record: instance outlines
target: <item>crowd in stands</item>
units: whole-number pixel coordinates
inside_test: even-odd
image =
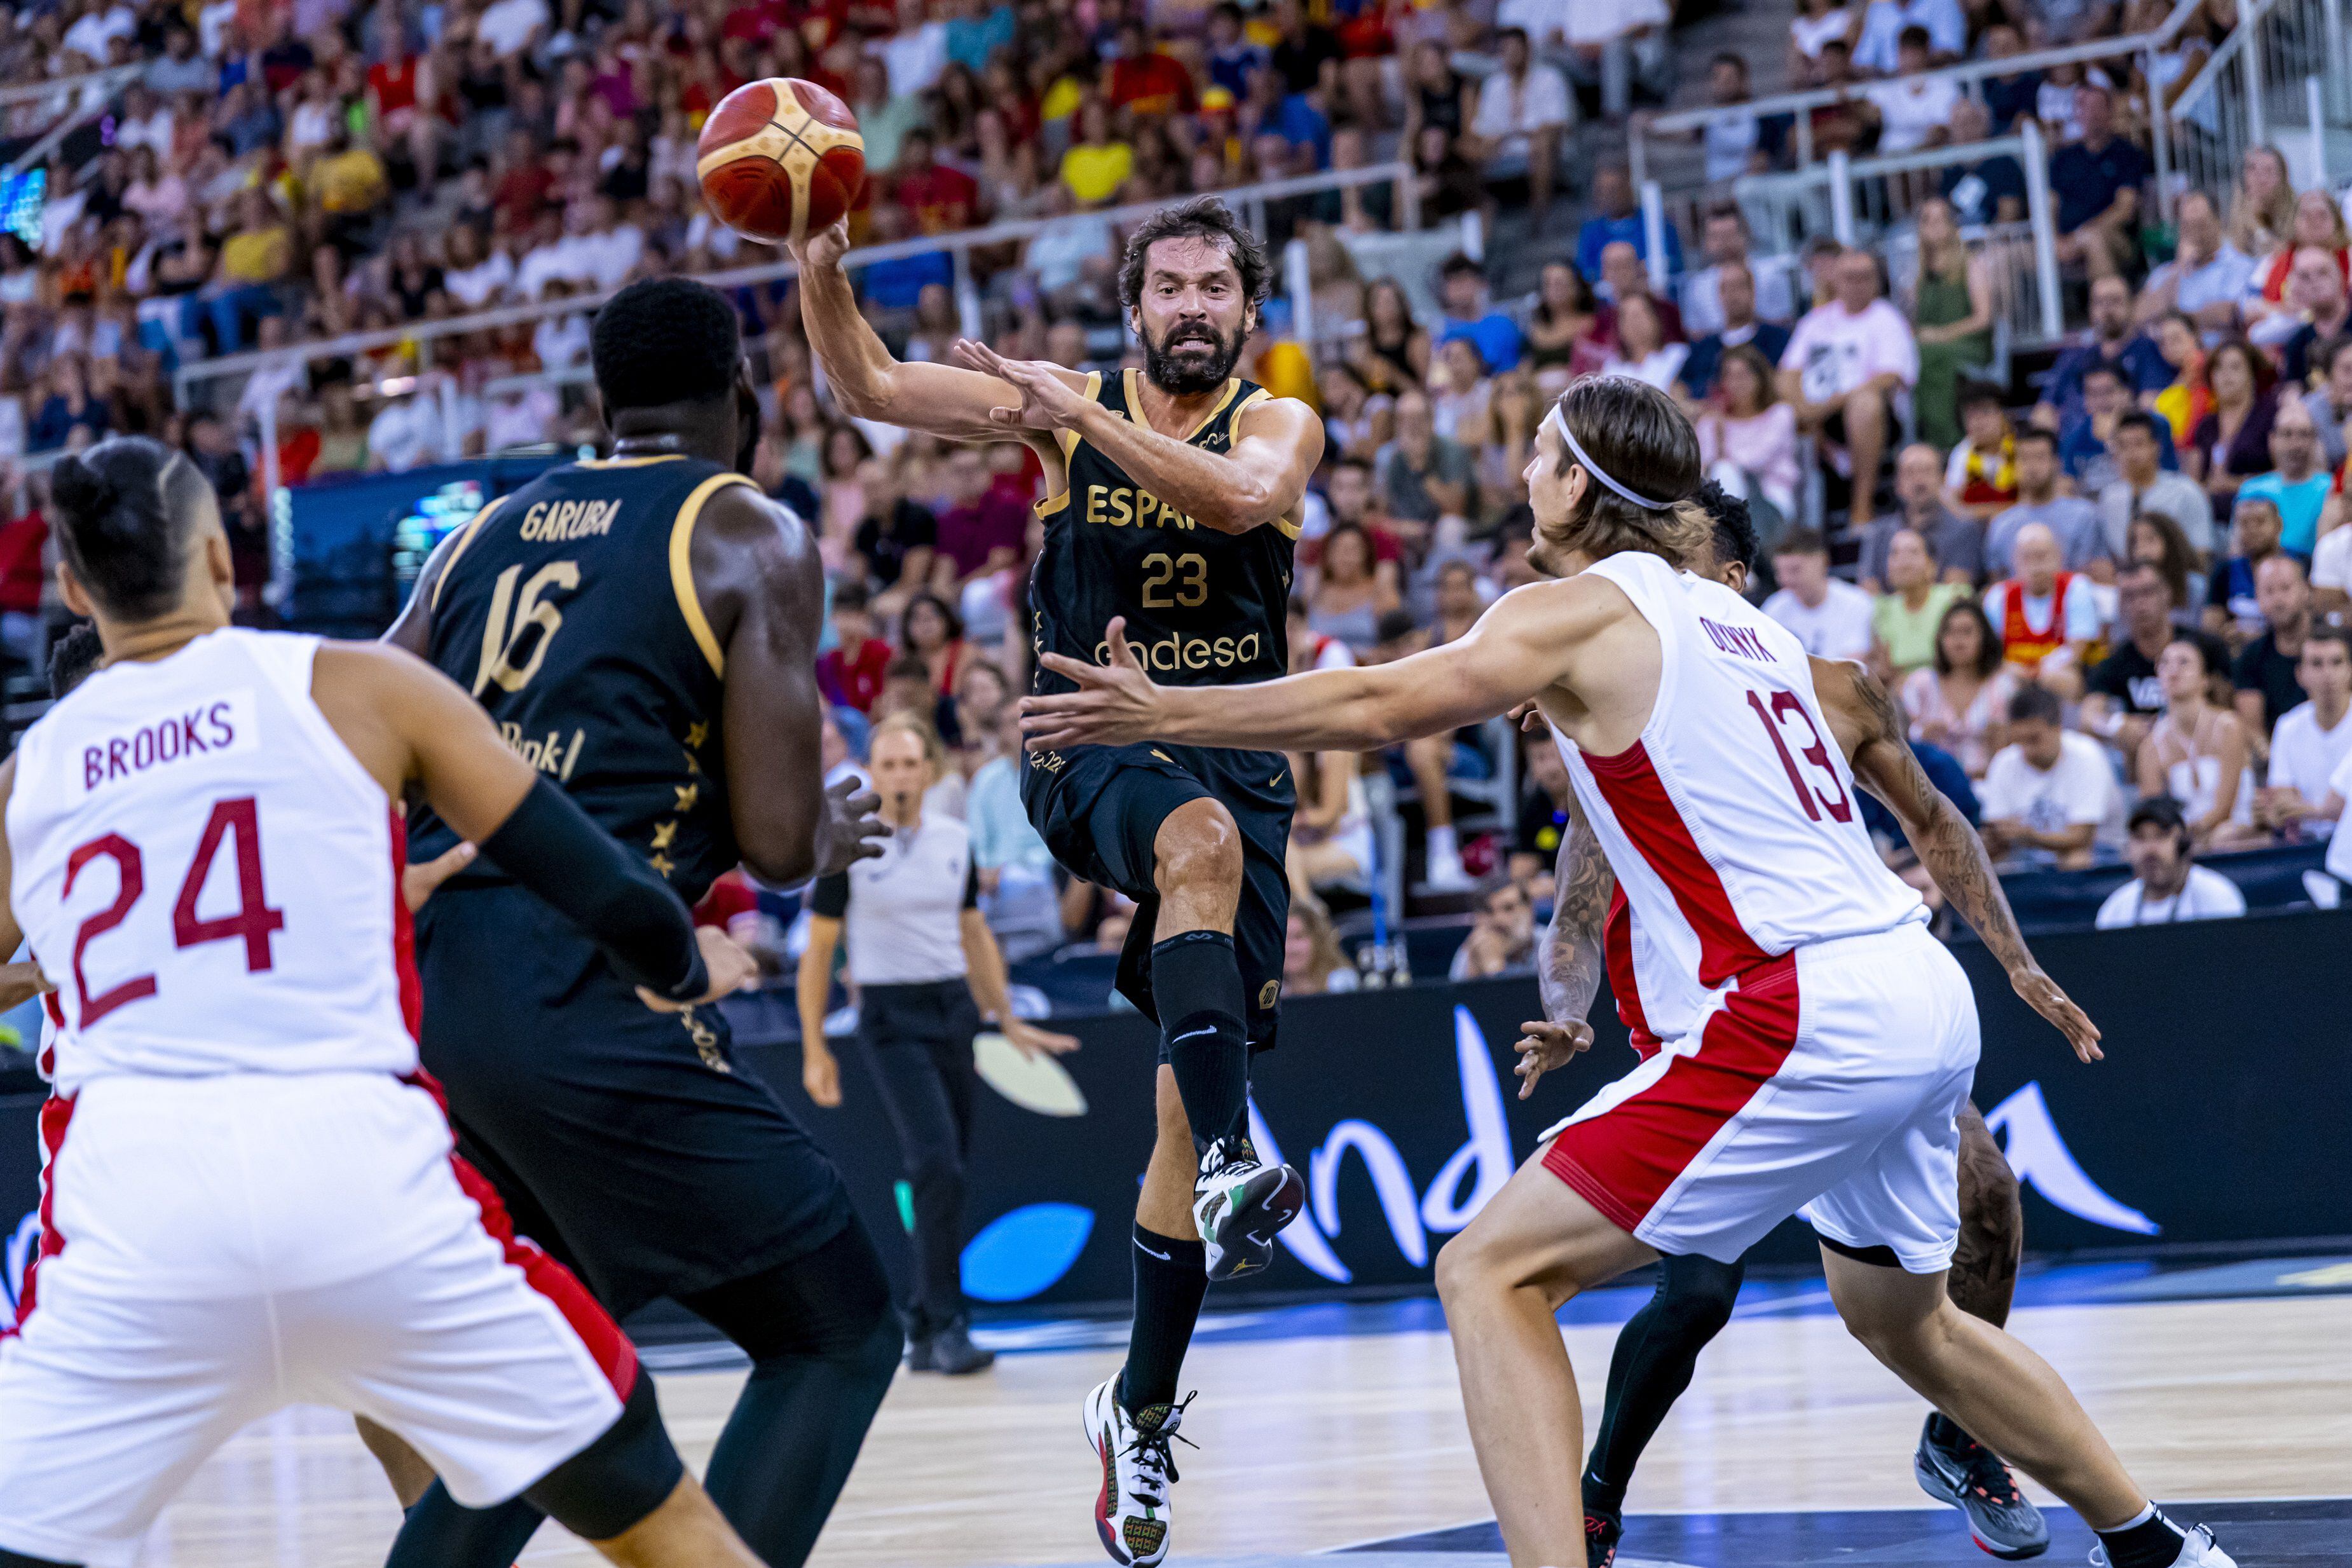
[[[0,238],[0,462],[133,429],[183,444],[220,491],[253,613],[267,570],[263,413],[286,484],[597,434],[584,381],[585,317],[565,313],[427,341],[404,330],[502,305],[590,297],[648,271],[710,271],[772,258],[706,214],[692,172],[701,120],[740,82],[791,75],[828,86],[858,113],[872,177],[851,222],[859,240],[905,240],[1030,217],[1048,226],[970,258],[986,329],[1003,353],[1107,371],[1139,361],[1117,311],[1113,205],[1402,158],[1424,222],[1580,201],[1582,226],[1498,300],[1499,263],[1457,253],[1413,285],[1355,267],[1348,241],[1402,222],[1401,193],[1384,183],[1267,204],[1270,237],[1307,243],[1316,316],[1347,333],[1298,342],[1278,301],[1243,371],[1324,413],[1329,456],[1310,494],[1290,636],[1297,665],[1393,659],[1463,634],[1494,596],[1532,580],[1522,470],[1540,413],[1579,374],[1639,376],[1685,402],[1713,476],[1747,501],[1768,545],[1757,591],[1815,653],[1868,661],[1896,695],[1939,781],[1975,805],[1994,849],[2014,865],[2147,859],[2142,918],[2205,909],[2171,879],[2198,852],[2324,835],[2348,793],[2352,533],[2342,493],[2352,402],[2351,237],[2336,192],[2294,189],[2284,158],[2257,146],[2229,192],[2154,191],[2147,120],[2237,20],[2231,0],[2210,0],[2165,52],[1991,78],[1969,95],[1923,70],[2157,25],[2162,0],[1804,0],[1789,31],[1791,82],[1844,93],[1807,116],[1813,149],[1907,151],[2042,126],[2069,313],[2089,324],[2044,373],[1992,381],[2001,288],[1980,236],[2022,215],[2028,182],[2006,154],[1948,166],[1907,193],[1897,246],[1756,255],[1748,214],[1727,191],[1654,258],[1632,179],[1591,122],[1671,86],[1663,0],[1273,0],[1253,6],[1123,0],[57,0],[0,17],[0,85],[107,63],[136,68],[86,162],[50,162],[37,221]],[[824,664],[835,765],[852,767],[871,722],[901,709],[929,716],[961,759],[937,805],[970,821],[992,925],[1015,960],[1076,941],[1115,947],[1129,914],[1114,896],[1061,880],[1018,809],[1011,698],[1028,679],[1022,622],[1038,472],[1021,446],[956,446],[838,416],[803,340],[789,284],[739,289],[769,418],[756,476],[810,519],[834,585]],[[1298,758],[1295,956],[1339,988],[1328,915],[1398,880],[1477,904],[1457,970],[1490,974],[1528,960],[1568,800],[1559,769],[1496,725],[1370,757]],[[936,359],[968,325],[945,250],[866,267],[859,289],[898,352]],[[1752,111],[1749,63],[1728,54],[1707,63],[1706,178],[1722,183],[1795,158],[1792,120]],[[0,643],[36,663],[45,619],[38,477],[0,485]],[[251,376],[232,410],[173,406],[171,372],[222,356],[369,330],[376,346]]]

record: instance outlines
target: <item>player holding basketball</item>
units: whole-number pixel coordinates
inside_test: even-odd
[[[1120,294],[1147,368],[1111,378],[1001,358],[979,344],[959,343],[956,366],[897,362],[863,319],[839,262],[847,236],[839,227],[796,247],[805,329],[844,413],[961,440],[1023,440],[1044,465],[1045,540],[1031,578],[1037,648],[1082,664],[1109,657],[1105,628],[1124,620],[1163,680],[1218,694],[1286,671],[1286,606],[1300,503],[1324,444],[1314,411],[1233,375],[1269,283],[1258,241],[1213,197],[1162,210],[1135,226],[1120,274]],[[1106,1548],[1119,1563],[1155,1564],[1166,1554],[1179,1373],[1208,1282],[1262,1268],[1305,1193],[1290,1167],[1261,1165],[1248,1134],[1247,1055],[1273,1045],[1288,901],[1285,855],[1296,789],[1280,751],[1218,752],[1130,737],[1135,743],[1029,754],[1022,788],[1028,814],[1058,861],[1076,876],[1124,892],[1140,906],[1119,967],[1119,988],[1161,1028],[1157,1138],[1139,1197],[1134,1235],[1136,1314],[1125,1370],[1089,1396],[1085,1423],[1105,1467],[1096,1521]],[[1038,690],[1066,690],[1066,678],[1040,670]]]
[[[1979,837],[1953,805],[1929,785],[1907,746],[1905,724],[1875,681],[1854,665],[1813,659],[1814,691],[1859,783],[1895,810],[1923,863],[2053,1023],[2071,1033],[2088,1026],[2058,987],[2028,975],[2032,964]],[[1622,1328],[1611,1361],[1604,1407],[1582,1481],[1590,1568],[1609,1568],[1623,1531],[1622,1503],[1637,1461],[1670,1407],[1690,1383],[1698,1354],[1728,1323],[1744,1275],[1744,1260],[1723,1263],[1696,1252],[1661,1258],[1656,1292]],[[1529,1094],[1538,1078],[1592,1043],[1587,1017],[1603,969],[1637,1056],[1646,1059],[1664,1047],[1643,1014],[1633,915],[1589,820],[1572,803],[1558,861],[1554,913],[1538,960],[1538,975],[1548,1019],[1523,1026],[1520,1097]],[[1971,1101],[1958,1114],[1958,1241],[1946,1289],[1961,1310],[1999,1328],[2008,1317],[2023,1238],[2017,1179]],[[2047,1526],[2000,1460],[1940,1414],[1930,1414],[1914,1465],[1924,1489],[1963,1511],[1977,1544],[1998,1557],[2035,1557],[2048,1548]],[[1745,504],[1708,483],[1694,502],[1709,517],[1713,538],[1685,561],[1688,570],[1743,593],[1757,544]],[[1528,717],[1530,732],[1549,734],[1540,716]]]
[[[698,944],[683,903],[505,747],[463,692],[412,659],[379,648],[233,629],[231,555],[210,487],[180,454],[145,438],[115,438],[61,462],[54,476],[61,597],[96,620],[108,664],[45,715],[0,769],[8,902],[0,945],[20,939],[58,979],[38,1300],[0,1350],[0,1565],[129,1564],[162,1507],[208,1453],[249,1421],[299,1400],[365,1414],[427,1456],[471,1501],[526,1493],[620,1563],[756,1563],[679,1463],[626,1339],[567,1272],[510,1231],[495,1194],[453,1153],[446,1117],[418,1069],[397,802],[412,786],[482,846],[482,856],[575,923],[647,997],[698,1004],[750,978],[730,944]]]
[[[1438,1260],[1475,1451],[1514,1565],[1585,1562],[1580,1405],[1554,1313],[1566,1298],[1661,1256],[1696,1253],[1728,1263],[1794,1209],[1821,1233],[1830,1294],[1855,1337],[1948,1416],[2059,1495],[2094,1529],[2113,1568],[2225,1568],[2231,1561],[2203,1527],[2185,1531],[2155,1509],[2054,1372],[2021,1343],[1952,1305],[1944,1281],[1957,1246],[1958,1120],[1979,1050],[1974,998],[1957,962],[1927,931],[1925,907],[1880,862],[1854,808],[1853,779],[1801,646],[1735,593],[1677,570],[1706,539],[1705,518],[1676,507],[1702,476],[1695,433],[1668,398],[1629,378],[1595,378],[1572,385],[1545,420],[1527,475],[1539,539],[1529,559],[1553,579],[1505,595],[1465,638],[1391,665],[1307,674],[1213,695],[1156,687],[1115,630],[1108,666],[1052,659],[1080,690],[1024,704],[1032,746],[1114,743],[1147,735],[1190,743],[1358,751],[1478,721],[1532,697],[1558,736],[1578,795],[1646,938],[1640,1000],[1654,1032],[1673,1042],[1563,1122]],[[2079,1057],[2096,1060],[2095,1032],[2084,1024],[2071,1037]],[[2012,972],[2030,1000],[2040,970]]]
[[[522,754],[689,902],[739,862],[770,883],[790,883],[873,852],[850,828],[857,806],[823,789],[814,648],[824,619],[817,551],[802,522],[744,476],[760,423],[732,306],[707,286],[671,277],[631,284],[597,312],[591,347],[598,389],[616,441],[612,458],[559,466],[490,506],[436,550],[390,640],[425,656],[473,694]],[[709,1322],[747,1353],[752,1367],[707,1470],[710,1496],[770,1568],[794,1568],[806,1558],[850,1469],[904,1346],[886,1276],[837,1173],[764,1085],[735,1070],[725,1018],[708,1009],[656,1018],[572,928],[542,915],[494,869],[477,866],[451,880],[419,914],[424,1060],[446,1085],[459,1135],[532,1234],[567,1258],[615,1316],[667,1295]],[[395,1568],[507,1568],[539,1523],[526,1500],[483,1516],[458,1510],[437,1486],[414,1506],[391,1560]],[[410,821],[414,857],[426,861],[462,835],[457,825],[422,810]]]

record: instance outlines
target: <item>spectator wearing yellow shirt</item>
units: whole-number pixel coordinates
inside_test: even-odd
[[[1134,165],[1131,147],[1115,139],[1110,110],[1103,99],[1090,96],[1083,103],[1077,113],[1078,137],[1064,154],[1058,175],[1080,206],[1097,206],[1111,200],[1127,181]]]
[[[354,140],[340,126],[330,140],[328,152],[312,167],[310,177],[310,194],[325,219],[325,237],[349,260],[372,249],[375,213],[390,200],[390,186],[384,165],[372,148]]]
[[[217,353],[237,352],[249,343],[250,326],[261,318],[278,314],[281,306],[275,287],[289,275],[293,254],[289,229],[268,195],[261,190],[247,190],[238,198],[238,227],[223,244],[211,282],[187,298],[183,309],[182,336],[192,339],[201,334],[203,322],[209,319]]]

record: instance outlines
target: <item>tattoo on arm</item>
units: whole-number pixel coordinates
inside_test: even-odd
[[[1546,1018],[1553,1023],[1577,1022],[1587,1018],[1603,971],[1603,932],[1615,885],[1613,872],[1580,806],[1571,800],[1569,821],[1557,862],[1554,913],[1547,929],[1538,975]]]
[[[2033,964],[1980,836],[1956,806],[1929,780],[1908,745],[1906,721],[1877,680],[1856,671],[1852,683],[1866,721],[1865,735],[1855,758],[1857,779],[1896,814],[1916,853],[1947,899],[2010,973]]]

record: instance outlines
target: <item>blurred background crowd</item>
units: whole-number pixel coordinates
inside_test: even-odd
[[[61,616],[47,585],[43,456],[126,430],[182,445],[221,495],[250,619],[286,616],[292,492],[600,439],[585,368],[588,306],[635,276],[709,274],[740,302],[768,424],[755,476],[817,533],[832,585],[824,663],[832,765],[857,768],[871,724],[902,710],[929,720],[955,759],[931,803],[970,823],[990,924],[1015,963],[1116,948],[1129,911],[1058,873],[1018,808],[1012,702],[1026,683],[1025,592],[1040,475],[1022,446],[954,446],[840,416],[806,348],[782,257],[714,224],[692,178],[701,121],[735,86],[767,76],[814,79],[858,114],[872,178],[851,219],[862,299],[897,352],[927,359],[975,334],[1009,354],[1107,371],[1139,363],[1114,297],[1124,209],[1190,192],[1233,190],[1284,264],[1244,372],[1325,415],[1329,455],[1311,494],[1289,630],[1295,667],[1391,660],[1465,634],[1495,597],[1531,580],[1523,468],[1539,415],[1572,376],[1627,373],[1685,400],[1714,476],[1748,503],[1764,544],[1754,591],[1818,655],[1867,661],[1900,700],[1923,758],[2011,869],[2058,873],[2128,862],[2100,919],[2170,919],[2242,912],[2241,884],[2197,858],[2288,853],[2287,898],[2336,899],[2317,853],[2352,789],[2345,469],[2352,392],[2352,237],[2336,186],[2257,138],[2216,178],[2189,177],[2183,94],[2219,68],[2241,26],[2234,0],[33,0],[0,22],[0,644],[27,693]],[[1444,924],[1454,975],[1525,967],[1545,915],[1569,790],[1556,756],[1496,723],[1377,755],[1299,758],[1292,991],[1350,987],[1398,963],[1388,939],[1415,919]],[[1868,233],[1794,235],[1768,193],[1835,158],[1915,160],[1867,178]],[[2018,256],[2047,258],[2063,340],[2025,341]],[[773,921],[782,908],[742,884],[713,917]]]

